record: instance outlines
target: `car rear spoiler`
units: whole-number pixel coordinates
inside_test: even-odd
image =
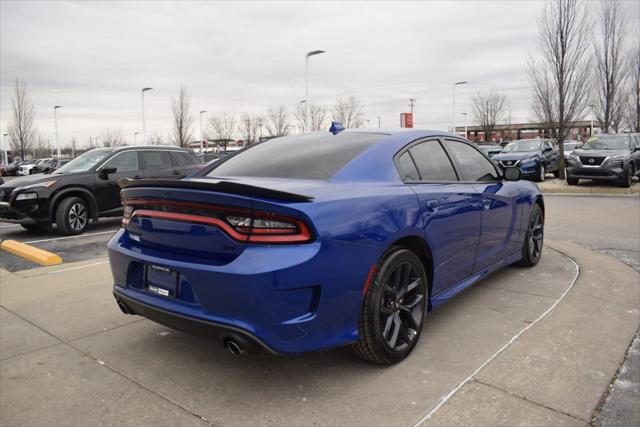
[[[122,189],[146,187],[157,187],[191,189],[205,190],[244,195],[261,197],[296,202],[310,202],[314,197],[298,194],[230,181],[218,180],[200,180],[196,181],[192,180],[147,179],[132,179],[126,178],[119,180],[119,184]]]

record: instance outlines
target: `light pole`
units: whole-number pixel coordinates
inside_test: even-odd
[[[469,83],[466,81],[461,81],[453,84],[452,89],[452,95],[453,93],[452,100],[452,133],[455,133],[455,92],[456,86]]]
[[[409,98],[409,103],[411,115],[413,116],[414,108],[416,100],[413,98]]]
[[[302,125],[301,133],[304,134],[307,129],[311,130],[311,125],[307,122],[310,120],[310,116],[308,113],[307,107],[307,103],[306,99],[304,99],[300,101],[299,102],[300,105],[305,105],[305,116],[304,121]]]
[[[146,145],[146,133],[145,114],[144,95],[146,91],[150,91],[154,88],[148,87],[146,87],[141,89],[142,110],[142,114],[143,134],[143,145]]]
[[[308,84],[308,69],[309,57],[321,54],[326,52],[323,50],[315,50],[306,53],[305,60],[305,96],[304,100],[306,101],[305,112],[306,122],[309,123],[309,107]]]
[[[365,120],[367,123],[367,127],[369,128],[372,126],[370,125],[371,121],[370,119],[365,119]]]
[[[139,132],[134,132],[134,145],[137,144],[137,135],[139,135]]]
[[[202,154],[204,146],[204,138],[202,128],[202,114],[208,112],[205,110],[203,110],[199,112],[200,126],[199,125],[200,135],[200,153]]]
[[[8,161],[7,148],[7,144],[6,140],[7,140],[8,133],[4,133],[3,136],[4,141],[3,142],[3,149],[4,159],[4,163],[6,166],[9,162]]]
[[[590,128],[590,137],[593,136],[594,126],[594,115],[593,113],[594,109],[594,105],[592,104],[587,105],[589,106],[591,110],[590,115],[591,119]]]
[[[464,116],[464,125],[465,139],[468,139],[467,134],[467,113],[466,112],[462,113],[459,113]]]
[[[378,120],[378,128],[382,127],[381,126],[381,120],[380,116],[377,116]]]
[[[258,124],[260,132],[259,141],[260,142],[262,142],[263,134],[263,130],[262,132],[263,126],[263,119],[261,118],[259,118]]]
[[[58,135],[57,116],[57,109],[61,108],[63,106],[56,105],[58,106],[54,106],[54,113],[55,133],[56,141],[57,157],[61,157],[59,141]]]

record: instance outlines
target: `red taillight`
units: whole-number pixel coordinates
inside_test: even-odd
[[[124,209],[123,224],[127,225],[134,217],[146,217],[167,219],[213,225],[223,230],[234,239],[242,242],[261,243],[304,243],[312,240],[312,235],[307,225],[302,221],[296,218],[283,215],[260,211],[253,211],[249,209],[224,207],[196,203],[160,200],[127,199],[123,201]]]

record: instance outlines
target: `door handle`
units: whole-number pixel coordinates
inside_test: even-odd
[[[483,199],[482,202],[482,206],[483,210],[489,210],[491,206],[491,200],[489,199]]]
[[[435,200],[430,200],[426,202],[426,207],[429,212],[434,212],[436,211],[438,206],[438,202]]]
[[[171,173],[174,175],[182,175],[182,172],[178,171],[179,170],[175,170]]]
[[[131,178],[135,179],[139,179],[142,177],[138,175],[136,175]]]

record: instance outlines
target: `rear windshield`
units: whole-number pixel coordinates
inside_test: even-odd
[[[212,177],[236,176],[328,180],[350,161],[368,147],[386,137],[384,134],[351,133],[341,133],[337,135],[323,133],[319,134],[298,135],[273,139],[254,146],[228,159],[213,169],[207,176]]]

